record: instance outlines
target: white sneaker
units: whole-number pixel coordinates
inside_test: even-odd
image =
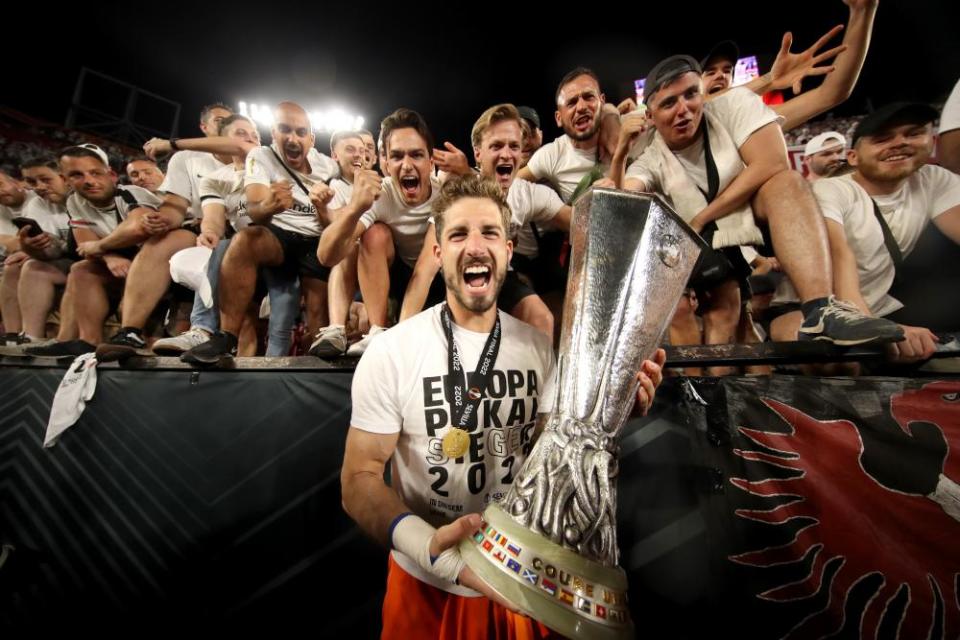
[[[341,325],[333,325],[320,328],[316,335],[316,339],[311,345],[308,352],[311,355],[322,358],[343,356],[346,351],[348,344],[345,328]]]
[[[346,356],[361,356],[365,351],[373,339],[378,335],[386,331],[386,328],[374,325],[370,329],[370,333],[364,335],[362,339],[349,347],[346,352]]]
[[[205,330],[197,328],[193,328],[175,337],[160,339],[153,344],[152,348],[155,353],[163,355],[178,355],[210,340],[210,336]]]

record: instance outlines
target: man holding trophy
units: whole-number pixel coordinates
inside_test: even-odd
[[[592,191],[579,200],[570,235],[574,246],[557,381],[548,338],[529,326],[498,311],[495,302],[513,250],[508,235],[510,211],[497,184],[471,176],[448,180],[434,208],[438,243],[435,253],[446,284],[446,301],[396,326],[373,342],[357,367],[353,385],[353,412],[341,476],[344,508],[365,532],[392,549],[383,614],[383,638],[540,638],[608,631],[621,638],[633,633],[625,603],[625,577],[616,565],[615,480],[619,430],[631,412],[646,413],[662,378],[663,351],[655,349],[703,244],[655,198],[604,190]],[[578,591],[553,574],[558,569],[577,578]],[[391,461],[391,487],[382,478],[387,461]]]

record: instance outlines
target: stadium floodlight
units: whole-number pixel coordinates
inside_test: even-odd
[[[339,106],[325,110],[313,109],[308,112],[315,133],[330,133],[341,130],[353,130],[362,128],[365,120],[362,116],[350,114]],[[273,119],[272,108],[268,106],[244,101],[238,101],[238,112],[250,118],[259,125],[269,128],[273,125]]]

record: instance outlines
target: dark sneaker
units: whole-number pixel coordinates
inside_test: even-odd
[[[81,355],[95,352],[97,347],[82,340],[73,340],[65,342],[55,342],[49,345],[30,347],[25,350],[26,354],[35,357],[49,357],[61,359],[73,359]]]
[[[866,316],[854,305],[831,296],[827,305],[807,314],[799,330],[800,341],[811,340],[827,341],[840,346],[846,346],[870,344],[881,344],[901,341],[905,338],[902,328],[895,323],[885,319]]]
[[[17,346],[23,343],[24,335],[17,333],[11,333],[9,332],[4,334],[2,338],[0,338],[0,343],[2,343],[2,346],[7,346],[12,347]]]
[[[317,357],[324,358],[343,356],[346,352],[348,346],[348,342],[344,327],[340,326],[328,326],[320,329],[317,334],[316,338],[310,347],[309,354]]]
[[[146,347],[146,343],[139,332],[129,329],[122,329],[108,341],[100,345],[96,349],[96,353],[98,361],[103,362],[115,361],[125,359],[135,355],[147,355],[148,352],[143,351]]]
[[[187,351],[180,356],[181,361],[193,364],[206,365],[214,365],[224,358],[236,356],[238,340],[236,336],[225,332],[217,332],[210,336],[209,340]]]

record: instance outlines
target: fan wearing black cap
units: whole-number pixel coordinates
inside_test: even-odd
[[[708,260],[703,264],[719,266],[715,276],[704,269],[697,275],[712,287],[744,275],[743,263],[737,265],[739,250],[723,252],[743,244],[765,244],[759,224],[767,228],[778,260],[797,288],[805,317],[799,331],[801,339],[828,341],[846,345],[902,340],[902,331],[894,323],[866,316],[850,303],[834,299],[830,258],[823,220],[808,184],[800,174],[790,169],[778,117],[753,92],[737,87],[706,104],[701,89],[701,67],[691,56],[676,55],[659,62],[647,76],[645,100],[655,131],[641,156],[627,169],[624,189],[661,192],[670,199],[677,212],[720,253],[716,260]],[[738,289],[729,293],[739,297]]]
[[[526,129],[526,134],[524,137],[524,145],[521,156],[521,168],[527,164],[532,156],[543,144],[543,134],[539,115],[537,111],[531,107],[527,106],[518,106],[517,108],[521,116],[524,125]]]
[[[924,287],[928,281],[938,281],[941,273],[918,274],[904,265],[920,244],[930,222],[953,243],[960,244],[960,177],[943,168],[928,163],[932,148],[932,123],[939,115],[931,106],[915,103],[895,103],[881,108],[865,117],[854,130],[852,147],[847,152],[847,159],[854,171],[841,177],[818,180],[812,188],[825,218],[832,256],[834,277],[837,293],[855,304],[862,312],[894,319],[902,324],[907,339],[892,346],[892,354],[897,360],[927,359],[934,351],[936,338],[927,328],[911,326],[922,314],[929,319],[929,309],[909,309],[898,299],[899,291]],[[940,329],[960,330],[960,313],[954,299],[944,300],[942,283],[939,292],[933,289],[920,302],[920,307],[942,307]],[[775,339],[795,339],[800,322],[799,311],[781,316],[772,322],[771,331]],[[948,256],[930,256],[932,264],[941,263],[937,271],[950,268]],[[921,280],[912,282],[903,280],[919,276]]]

